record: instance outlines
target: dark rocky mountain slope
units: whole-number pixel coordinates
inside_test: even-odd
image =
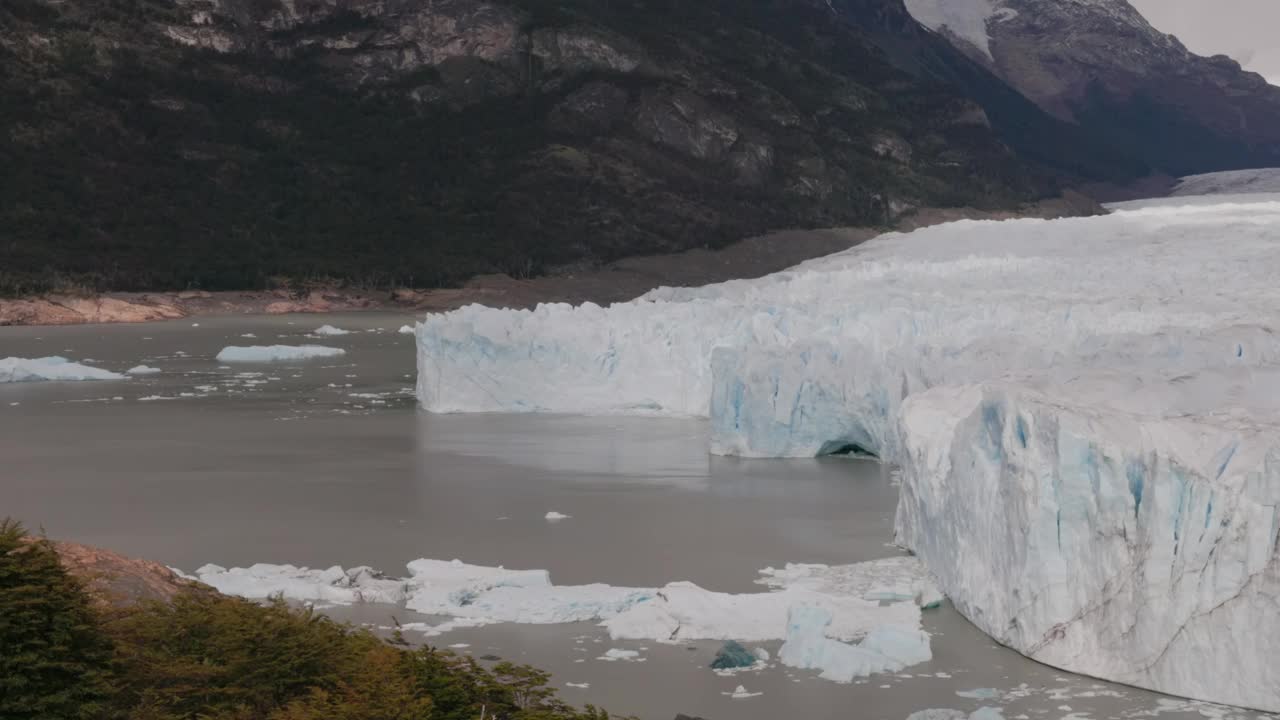
[[[1202,57],[1190,52],[1178,39],[1154,28],[1127,0],[907,0],[908,8],[977,63],[985,66],[1052,115],[1077,126],[1101,142],[1127,150],[1157,170],[1176,175],[1280,165],[1280,90],[1226,56]]]
[[[1141,173],[1144,166],[1072,134],[1070,124],[1047,116],[972,61],[912,23],[895,31],[874,13],[902,21],[902,0],[268,0],[5,0],[0,15],[0,292],[27,293],[68,285],[121,289],[260,287],[277,278],[335,278],[363,284],[448,285],[485,271],[528,276],[559,265],[721,244],[778,227],[884,224],[915,206],[1011,207],[1072,181]],[[905,36],[908,51],[919,54],[919,36],[926,36],[925,73],[917,72],[889,40]],[[1036,150],[1045,132],[1061,132],[1050,154]]]

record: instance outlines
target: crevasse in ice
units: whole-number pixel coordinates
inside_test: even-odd
[[[753,456],[811,456],[856,445],[903,467],[903,497],[896,520],[899,540],[925,560],[963,613],[1002,643],[1057,667],[1200,699],[1280,711],[1280,674],[1267,670],[1280,649],[1280,565],[1276,541],[1280,500],[1275,401],[1280,292],[1280,201],[1256,196],[1251,203],[1199,199],[1092,218],[955,223],[882,238],[771,276],[698,288],[665,288],[614,307],[547,305],[525,312],[472,307],[429,317],[417,327],[419,401],[430,411],[633,413],[710,417],[713,452]]]

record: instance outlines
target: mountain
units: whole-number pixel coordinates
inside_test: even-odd
[[[835,21],[826,0],[676,2],[658,0],[8,0],[0,5],[0,264],[0,290],[19,294],[67,284],[116,289],[261,287],[275,278],[336,278],[367,284],[445,285],[488,271],[525,276],[562,264],[720,244],[779,227],[883,224],[915,205],[1009,207],[1053,188],[1047,175],[1017,158],[990,127],[981,107],[947,86],[917,81],[894,67],[855,27]]]
[[[1127,0],[906,0],[907,9],[920,21],[1054,116],[1077,125],[1101,142],[1126,149],[1160,172],[1177,175],[1280,164],[1280,89],[1226,56],[1202,57],[1191,52],[1175,37],[1156,30]]]

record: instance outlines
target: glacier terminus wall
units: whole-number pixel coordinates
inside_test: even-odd
[[[1280,347],[1280,195],[1131,207],[1097,218],[955,223],[881,238],[770,276],[698,288],[663,288],[614,307],[545,305],[529,312],[472,307],[429,317],[417,326],[419,401],[429,411],[620,413],[708,417],[715,453],[762,457],[810,457],[853,446],[873,452],[903,471],[896,539],[923,560],[958,609],[994,639],[1042,662],[1079,673],[1203,700],[1280,712],[1280,674],[1270,665],[1280,654]]]

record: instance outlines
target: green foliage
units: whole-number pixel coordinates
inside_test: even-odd
[[[26,538],[19,523],[0,521],[0,719],[19,720],[474,720],[482,716],[496,720],[609,720],[606,712],[590,706],[580,711],[559,700],[545,671],[504,662],[489,671],[470,658],[428,647],[411,649],[398,637],[391,642],[278,600],[262,605],[210,593],[182,593],[170,603],[154,602],[98,614],[81,584],[64,571],[50,542]]]
[[[488,671],[470,659],[428,647],[412,650],[388,643],[369,633],[333,622],[309,609],[295,609],[278,600],[264,606],[225,597],[182,595],[171,604],[150,604],[137,609],[110,623],[107,629],[119,648],[120,710],[130,718],[160,720],[199,718],[262,718],[276,720],[473,720],[482,714],[500,720],[590,720],[603,716],[591,708],[583,714],[560,701],[548,684],[550,675],[532,668],[503,663]]]
[[[23,526],[10,520],[0,521],[0,717],[10,720],[70,720],[102,717],[110,696],[110,664],[112,647],[99,628],[89,600],[80,584],[63,570],[51,545],[46,539],[24,539]]]

